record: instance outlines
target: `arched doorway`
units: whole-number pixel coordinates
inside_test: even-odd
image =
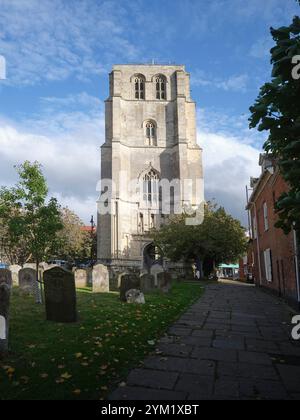
[[[154,264],[158,264],[163,265],[163,259],[162,254],[160,249],[153,244],[155,243],[150,243],[144,247],[143,254],[143,268],[150,272],[151,268]]]

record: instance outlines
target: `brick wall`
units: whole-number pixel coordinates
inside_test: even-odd
[[[256,212],[257,220],[257,239],[253,238],[253,242],[251,246],[254,254],[254,275],[256,284],[270,289],[284,297],[290,302],[297,303],[298,298],[295,254],[294,237],[293,232],[287,235],[280,229],[275,228],[275,224],[278,218],[274,210],[275,203],[282,193],[288,190],[288,186],[283,179],[277,169],[273,175],[268,172],[263,174],[256,189],[251,198],[251,216],[253,221]],[[271,250],[271,257],[269,261],[271,262],[271,281],[268,281],[268,269],[266,269],[265,257],[264,252],[269,249]],[[267,224],[270,226],[265,226],[265,217],[267,214]],[[260,263],[261,271],[259,268],[259,257]],[[267,267],[268,265],[268,256],[267,258]]]

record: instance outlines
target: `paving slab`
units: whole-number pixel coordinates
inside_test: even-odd
[[[217,284],[208,285],[203,297],[189,308],[169,329],[167,333],[157,342],[156,353],[148,356],[140,367],[131,371],[125,381],[125,386],[115,389],[108,398],[112,400],[198,400],[300,400],[300,342],[293,341],[291,335],[291,322],[294,312],[280,299],[253,286],[230,281],[223,281]]]

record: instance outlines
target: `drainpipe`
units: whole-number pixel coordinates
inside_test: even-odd
[[[299,263],[299,251],[297,239],[297,233],[294,229],[293,234],[294,232],[294,239],[295,255],[296,273],[297,291],[298,303],[300,303],[300,282]]]
[[[259,283],[261,287],[262,285],[262,276],[261,259],[260,252],[259,233],[259,228],[258,230],[259,224],[257,210],[256,203],[254,202],[249,203],[254,205],[255,216],[256,222],[256,232],[257,250],[258,259],[259,273]]]

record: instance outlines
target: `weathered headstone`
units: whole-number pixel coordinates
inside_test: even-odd
[[[35,270],[31,268],[24,268],[19,271],[19,285],[20,289],[28,293],[33,294],[35,293],[36,287],[36,270]]]
[[[93,293],[105,293],[109,292],[109,272],[107,266],[100,264],[98,264],[93,267],[92,276],[92,281]]]
[[[155,281],[155,285],[156,287],[158,286],[158,282],[157,278],[158,274],[164,272],[164,271],[163,267],[159,264],[154,264],[151,268],[151,273],[154,277]]]
[[[60,267],[55,267],[44,272],[44,288],[45,294],[46,316],[48,321],[51,321],[64,323],[77,322],[76,296],[76,292],[74,274],[71,272]]]
[[[19,271],[20,271],[22,267],[18,265],[12,265],[8,267],[12,274],[12,282],[15,286],[19,285]]]
[[[171,289],[171,284],[172,278],[169,272],[162,272],[162,273],[158,273],[157,278],[158,284],[158,288],[161,292],[165,293],[169,293],[169,292]]]
[[[10,297],[12,285],[12,281],[11,272],[6,269],[0,269],[0,354],[6,353],[8,350],[8,344],[9,322],[9,311]]]
[[[140,286],[141,290],[143,293],[147,293],[152,292],[155,288],[155,280],[153,275],[145,274],[144,274],[140,276]]]
[[[125,274],[121,276],[120,289],[120,300],[126,302],[126,292],[132,289],[140,289],[140,278],[137,276],[133,274]]]
[[[91,275],[91,271],[87,269],[76,269],[74,272],[75,278],[75,282],[76,288],[83,288],[88,287],[91,283],[90,279]]]
[[[145,299],[144,294],[139,290],[135,289],[131,289],[126,292],[126,299],[127,303],[145,304]]]

